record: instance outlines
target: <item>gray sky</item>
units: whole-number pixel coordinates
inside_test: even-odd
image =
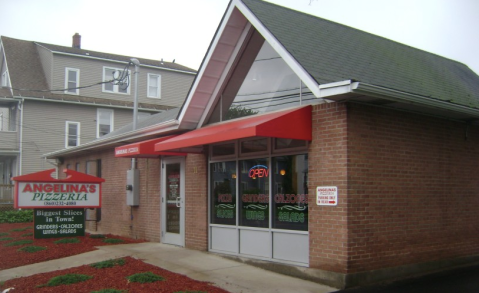
[[[59,45],[71,46],[71,37],[76,31],[82,35],[82,48],[98,51],[142,58],[171,60],[176,59],[177,63],[197,69],[201,62],[226,8],[229,0],[76,0],[0,0],[0,35],[26,40],[37,41]],[[398,1],[386,0],[270,0],[270,2],[321,17],[378,35],[464,63],[479,75],[479,37],[477,32],[479,28],[479,0],[402,0]]]

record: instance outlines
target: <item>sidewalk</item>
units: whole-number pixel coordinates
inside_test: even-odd
[[[89,264],[105,260],[129,256],[139,259],[145,262],[173,272],[185,275],[195,280],[211,282],[216,286],[231,292],[270,292],[287,293],[292,292],[299,293],[308,292],[321,293],[334,292],[338,289],[312,282],[291,277],[268,271],[228,259],[214,254],[167,245],[147,242],[147,243],[106,246],[99,246],[98,250],[66,258],[0,271],[0,282],[10,279]]]

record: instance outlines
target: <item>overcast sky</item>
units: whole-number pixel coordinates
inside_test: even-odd
[[[193,68],[197,70],[228,4],[229,0],[64,0],[0,0],[0,35],[19,39],[37,41],[59,45],[71,46],[72,35],[77,32],[82,35],[82,48],[92,50],[129,56],[170,61],[176,59],[177,63]],[[479,75],[479,0],[402,0],[398,1],[386,0],[270,0],[270,2],[321,17],[378,35],[464,63]]]

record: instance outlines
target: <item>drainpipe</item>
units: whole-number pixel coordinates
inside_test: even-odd
[[[18,169],[18,175],[23,175],[22,171],[23,151],[23,125],[24,117],[23,113],[24,113],[23,109],[24,105],[24,100],[22,97],[21,101],[18,102],[18,107],[21,112],[20,119],[20,125],[19,130],[20,134],[19,145],[20,152],[19,156]]]

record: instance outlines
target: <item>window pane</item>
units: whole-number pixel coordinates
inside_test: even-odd
[[[285,156],[273,158],[273,167],[274,171],[273,178],[273,205],[272,209],[273,217],[273,228],[280,229],[286,229],[308,231],[308,160],[307,155],[297,155],[295,156]]]
[[[215,224],[234,225],[236,224],[236,162],[222,162],[220,163],[213,163],[210,165],[211,191],[211,223]]]
[[[215,157],[221,156],[234,155],[235,153],[235,145],[234,143],[230,143],[228,144],[224,144],[212,146],[212,156]]]
[[[98,120],[99,136],[102,136],[111,132],[112,124],[112,117],[113,113],[111,111],[98,109]]]
[[[113,74],[114,70],[112,69],[105,69],[105,81],[108,81],[113,80]],[[109,83],[105,83],[104,85],[104,89],[107,91],[113,91],[114,87],[113,83],[111,82]]]
[[[280,138],[276,138],[275,141],[275,149],[279,150],[280,149],[296,148],[301,147],[306,147],[307,143],[308,142],[304,140],[286,139]]]
[[[240,205],[240,226],[261,227],[269,227],[269,167],[268,169],[269,160],[265,158],[266,159],[240,160],[241,168],[239,191]]]
[[[263,152],[267,151],[268,143],[268,139],[255,139],[257,140],[253,140],[243,141],[241,143],[241,154],[254,153],[259,152]]]

